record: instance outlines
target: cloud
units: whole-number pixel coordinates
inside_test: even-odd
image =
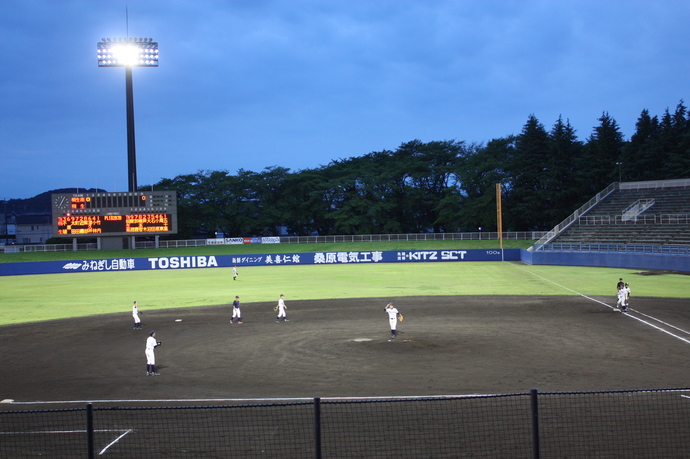
[[[604,110],[618,121],[626,137],[631,135],[640,112],[647,107],[653,115],[687,97],[688,49],[686,26],[690,17],[690,5],[685,2],[503,0],[480,2],[390,0],[370,1],[273,0],[235,1],[154,0],[145,2],[67,0],[59,2],[33,1],[9,2],[0,21],[1,36],[13,38],[0,43],[0,56],[7,71],[0,74],[0,139],[6,166],[0,173],[0,196],[29,197],[51,188],[109,183],[109,191],[126,188],[126,146],[124,69],[96,67],[96,43],[107,36],[151,37],[160,44],[160,67],[134,69],[134,103],[140,184],[204,169],[258,170],[275,165],[296,169],[316,167],[334,160],[391,148],[416,138],[426,141],[453,139],[477,143],[519,132],[530,113],[549,128],[562,114],[585,139]]]

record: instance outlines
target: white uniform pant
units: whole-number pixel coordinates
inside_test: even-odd
[[[241,315],[240,308],[233,308],[232,320],[233,319],[238,318],[241,318]]]
[[[286,313],[284,308],[279,308],[278,314],[277,317],[279,318],[284,317],[282,318],[286,317]]]
[[[145,352],[145,353],[147,360],[147,364],[150,365],[155,365],[155,357],[154,350],[150,349],[146,349]]]
[[[392,331],[396,330],[397,324],[397,318],[395,317],[389,317],[389,321],[391,330]]]
[[[134,313],[133,314],[134,322],[137,324],[141,322],[138,314]]]

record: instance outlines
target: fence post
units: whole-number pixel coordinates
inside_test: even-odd
[[[94,437],[93,414],[93,407],[92,403],[87,403],[86,407],[87,423],[87,435],[88,459],[94,459]]]
[[[540,459],[540,444],[539,431],[538,408],[538,392],[536,388],[530,389],[531,400],[532,422],[532,428],[533,450],[534,450],[533,455],[534,459]]]
[[[320,401],[320,397],[314,397],[314,417],[315,423],[314,427],[315,447],[315,455],[316,459],[322,459],[321,444],[321,422]]]

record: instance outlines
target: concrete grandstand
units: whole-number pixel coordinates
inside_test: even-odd
[[[538,241],[532,249],[538,249],[545,244],[607,244],[673,246],[690,246],[690,179],[676,180],[616,183],[609,186]]]

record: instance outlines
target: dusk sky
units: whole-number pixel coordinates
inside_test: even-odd
[[[638,1],[634,0],[417,0],[146,0],[5,0],[0,19],[0,99],[0,199],[27,198],[52,189],[72,187],[127,191],[127,149],[124,68],[98,68],[96,47],[101,38],[128,37],[152,38],[159,43],[159,67],[133,69],[134,104],[139,186],[203,170],[256,171],[275,165],[297,171],[380,150],[394,150],[404,142],[452,140],[479,143],[520,132],[531,113],[549,130],[560,115],[576,129],[580,140],[587,139],[604,111],[617,121],[626,140],[634,133],[635,122],[644,108],[659,116],[682,100],[690,104],[690,2],[683,0]]]

